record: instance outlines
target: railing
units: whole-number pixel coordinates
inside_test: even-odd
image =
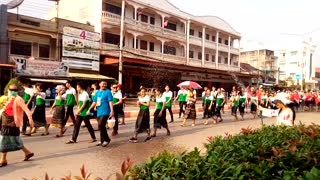
[[[192,66],[198,67],[202,67],[202,60],[190,58],[189,61],[189,65]]]
[[[233,54],[239,55],[237,54],[239,54],[239,50],[240,49],[231,47],[231,51],[229,51]]]
[[[229,52],[229,50],[228,46],[223,44],[219,44],[219,51]]]
[[[204,66],[212,69],[216,69],[216,63],[214,62],[205,62],[205,65]]]
[[[212,49],[216,49],[216,42],[210,41],[211,40],[206,40],[205,43],[205,47],[207,47]]]
[[[120,24],[121,22],[121,16],[116,14],[111,13],[104,11],[102,13],[102,22],[106,22],[110,23],[111,21],[111,23]]]
[[[118,50],[119,48],[119,46],[114,44],[102,43],[101,44],[100,48],[103,50]]]
[[[21,55],[10,54],[9,57],[10,61],[15,61],[15,59],[25,59],[27,60],[31,58],[32,57]],[[58,59],[52,58],[45,58],[32,56],[33,59],[35,60],[50,61],[58,61]]]
[[[198,37],[192,36],[190,36],[190,44],[197,45],[198,46],[202,46],[202,39]]]

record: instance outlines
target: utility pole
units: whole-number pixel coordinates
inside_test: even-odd
[[[60,61],[60,45],[59,30],[59,1],[61,0],[50,0],[48,1],[52,1],[56,2],[56,60],[59,61]]]
[[[119,72],[118,83],[121,84],[122,84],[123,68],[122,55],[123,57],[123,47],[124,31],[124,24],[125,8],[125,0],[122,0],[122,4],[121,19],[120,36],[120,43],[119,43],[120,45],[119,50],[120,48],[119,55]]]

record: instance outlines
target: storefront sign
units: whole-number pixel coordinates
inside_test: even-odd
[[[79,29],[68,27],[64,27],[63,32],[63,45],[62,56],[67,57],[74,57],[86,59],[99,60],[100,56],[100,35],[99,33],[91,32]]]
[[[231,77],[232,76],[226,75],[218,75],[202,73],[184,72],[182,73],[181,74],[181,79],[184,80],[202,81],[219,82],[233,81]]]
[[[91,70],[89,71],[99,71],[100,67],[100,63],[99,61],[91,60],[79,59],[73,58],[69,58],[63,57],[62,60],[63,63],[69,64],[69,68],[72,69]]]
[[[61,62],[52,61],[36,60],[27,59],[27,58],[14,57],[16,64],[16,74],[25,76],[46,77],[68,76],[69,70],[68,64]]]

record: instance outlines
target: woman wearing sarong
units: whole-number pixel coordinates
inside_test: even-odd
[[[150,133],[151,133],[150,126],[150,114],[149,110],[150,102],[150,98],[147,94],[146,96],[146,90],[143,86],[141,89],[140,87],[140,94],[139,99],[137,102],[137,104],[140,108],[138,116],[136,122],[134,136],[128,141],[135,143],[137,142],[137,139],[138,133],[147,132],[148,136],[145,140],[145,142],[146,142],[152,139]]]
[[[57,86],[57,95],[54,102],[50,110],[51,113],[53,110],[53,113],[51,125],[60,129],[60,133],[55,136],[57,137],[62,137],[66,130],[65,125],[66,125],[65,116],[65,107],[66,97],[64,96],[65,90],[66,89],[62,86]]]
[[[218,88],[217,91],[216,103],[216,107],[213,118],[214,124],[216,124],[218,119],[219,118],[220,118],[219,122],[222,122],[223,120],[221,114],[221,110],[223,109],[225,102],[225,97],[222,91],[221,92],[221,88]]]
[[[170,131],[168,127],[168,124],[166,118],[166,100],[162,93],[160,89],[156,89],[156,109],[154,113],[154,134],[150,137],[156,137],[157,129],[161,129],[161,127],[162,127],[166,128],[167,132],[167,136],[171,135],[170,134]]]
[[[9,95],[1,115],[1,123],[0,130],[1,128],[0,137],[0,153],[1,151],[0,167],[6,166],[8,164],[7,159],[7,153],[13,151],[22,150],[25,154],[24,162],[28,160],[35,155],[32,153],[24,146],[20,136],[20,132],[19,127],[22,126],[24,112],[26,113],[29,119],[29,123],[30,127],[33,127],[33,122],[31,113],[24,101],[21,97],[19,97],[17,93],[18,89],[16,85],[9,85]]]
[[[257,107],[258,103],[258,98],[255,92],[254,91],[250,99],[251,103],[251,107],[250,111],[253,116],[253,119],[255,119],[257,115],[257,109],[258,105]]]
[[[240,91],[239,94],[239,110],[241,118],[241,120],[244,120],[244,116],[246,104],[247,104],[247,96]]]
[[[36,91],[34,95],[36,96],[36,106],[34,111],[32,115],[34,122],[34,127],[31,133],[36,133],[36,128],[43,127],[45,127],[45,133],[42,134],[42,136],[50,135],[49,134],[48,130],[49,128],[49,123],[48,125],[46,121],[45,102],[46,95],[43,91],[43,85],[41,84],[37,84],[35,85]]]
[[[231,113],[232,117],[233,115],[234,117],[233,121],[238,121],[237,111],[239,107],[239,96],[237,91],[233,91],[230,100],[232,104]]]
[[[185,128],[187,119],[192,119],[193,123],[192,122],[192,126],[195,126],[196,114],[195,104],[196,102],[196,94],[195,96],[194,90],[193,88],[189,88],[187,99],[187,105],[184,115],[183,119],[183,123],[180,125]]]

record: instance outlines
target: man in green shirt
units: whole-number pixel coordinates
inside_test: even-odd
[[[113,99],[112,103],[113,101],[114,112],[115,122],[116,120],[115,125],[113,128],[112,136],[114,136],[118,134],[119,117],[119,114],[122,107],[122,95],[121,91],[119,91],[117,90],[118,86],[117,84],[113,84],[111,87],[112,95],[113,95]]]
[[[76,90],[71,86],[71,82],[69,80],[66,84],[66,88],[67,88],[65,95],[66,93],[66,103],[67,107],[66,116],[66,121],[64,122],[68,122],[69,117],[71,117],[74,126],[76,123],[76,122],[74,114],[74,106],[78,104],[77,99]]]
[[[187,92],[182,86],[181,88],[178,92],[178,94],[174,101],[176,101],[178,98],[179,104],[179,109],[180,107],[179,114],[179,118],[181,118],[181,114],[183,113],[183,115],[186,107],[187,101],[186,102],[187,96]]]
[[[32,108],[32,98],[34,93],[32,88],[30,87],[31,81],[29,78],[22,77],[18,77],[18,80],[20,84],[24,89],[24,92],[22,97],[29,110],[33,109]],[[22,132],[20,132],[24,135],[29,136],[32,134],[30,133],[26,133],[26,131],[28,124],[29,121],[27,115],[24,113],[23,119]]]

